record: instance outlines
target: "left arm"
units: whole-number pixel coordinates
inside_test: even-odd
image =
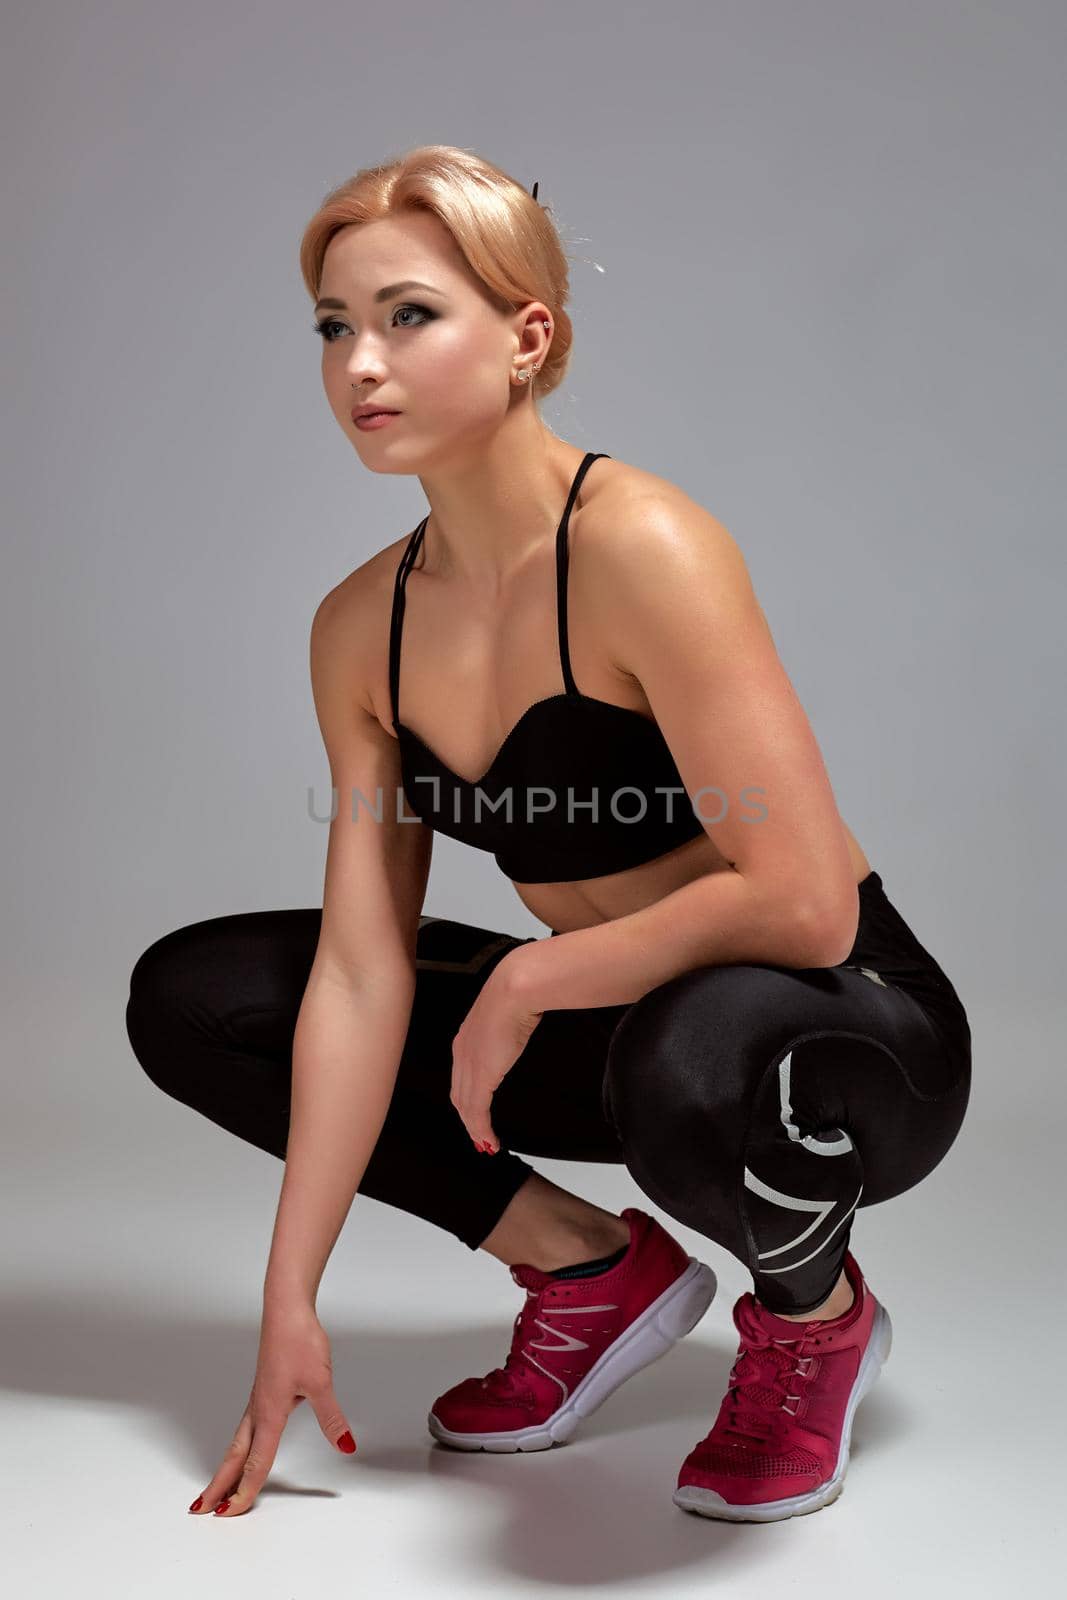
[[[842,822],[814,734],[781,662],[738,546],[723,525],[678,489],[647,496],[625,519],[616,518],[598,553],[603,603],[626,657],[618,662],[640,682],[704,826],[734,870],[703,875],[635,913],[518,947],[492,974],[502,1002],[527,1013],[628,1003],[676,975],[706,964],[760,963],[802,968],[833,965],[847,957],[858,926],[858,894]]]
[[[691,881],[638,911],[595,925],[518,947],[503,960],[492,975],[509,994],[517,1010],[525,1012],[628,1004],[674,976],[704,965],[748,963],[804,968],[834,965],[848,954],[854,940],[837,934],[833,923],[808,913],[800,902],[784,905],[780,892],[768,894],[741,872],[720,871]]]

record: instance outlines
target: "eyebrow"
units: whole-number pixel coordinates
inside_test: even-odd
[[[403,292],[410,290],[421,290],[443,297],[442,292],[430,285],[414,280],[406,280],[381,288],[374,296],[374,302],[384,302]],[[346,302],[335,298],[322,298],[315,305],[316,312],[322,309],[330,309],[347,310]]]

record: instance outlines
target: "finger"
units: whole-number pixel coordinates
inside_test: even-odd
[[[454,1083],[449,1099],[459,1115],[470,1138],[480,1151],[485,1145],[494,1151],[499,1147],[490,1120],[491,1095],[487,1101],[483,1096],[479,1104],[471,1094],[462,1092]]]
[[[220,1502],[215,1514],[228,1517],[246,1513],[253,1505],[271,1469],[286,1422],[288,1417],[265,1417],[259,1413],[256,1420],[256,1426],[240,1480],[233,1492]]]
[[[469,1113],[459,1112],[465,1128],[476,1149],[481,1150],[488,1149],[494,1152],[499,1146],[499,1142],[496,1137],[491,1125],[485,1117],[479,1118]]]
[[[321,1392],[307,1397],[314,1411],[322,1431],[332,1445],[347,1454],[355,1453],[357,1446],[353,1433],[340,1406],[332,1386],[327,1385]]]
[[[210,1513],[239,1481],[243,1470],[252,1436],[251,1413],[246,1411],[216,1473],[197,1499],[189,1509],[198,1513]]]
[[[486,1150],[494,1154],[499,1148],[499,1142],[487,1116],[478,1117],[476,1114],[460,1113],[468,1134],[478,1151]]]
[[[493,1151],[498,1147],[498,1142],[490,1120],[489,1105],[467,1112],[464,1119],[476,1147]]]

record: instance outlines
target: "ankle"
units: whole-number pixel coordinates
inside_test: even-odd
[[[516,1261],[533,1266],[542,1271],[550,1271],[611,1255],[630,1240],[629,1228],[622,1221],[623,1233],[616,1229],[592,1225],[571,1229],[564,1228],[549,1237],[543,1236],[530,1244]]]
[[[630,1241],[629,1227],[625,1219],[588,1202],[531,1172],[480,1247],[505,1265],[528,1264],[545,1271],[608,1254]]]
[[[856,1298],[854,1290],[846,1275],[843,1273],[831,1294],[821,1305],[806,1313],[790,1314],[779,1312],[771,1312],[783,1320],[794,1321],[799,1323],[836,1320],[852,1308]]]

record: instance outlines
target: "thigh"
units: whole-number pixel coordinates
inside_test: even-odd
[[[945,1154],[957,1134],[968,1101],[969,1069],[945,1041],[921,1003],[903,989],[847,966],[802,970],[741,964],[694,969],[649,992],[623,1016],[612,1039],[605,1078],[605,1104],[621,1136],[627,1162],[642,1184],[660,1188],[660,1202],[670,1213],[700,1229],[710,1213],[735,1214],[749,1161],[755,1166],[774,1144],[832,1141],[843,1129],[863,1159],[863,1205],[887,1198],[917,1184]]]
[[[242,912],[202,920],[168,932],[143,951],[131,973],[130,992],[137,1009],[168,1014],[168,1020],[179,1013],[213,1028],[223,1024],[243,1035],[250,1019],[268,1019],[255,1033],[277,1051],[288,1050],[318,945],[321,927],[321,908]],[[524,940],[499,931],[427,915],[420,918],[416,944],[416,991],[412,1007],[412,1028],[420,1037],[457,1024],[502,956]]]
[[[269,1069],[288,1100],[294,1030],[320,935],[321,908],[299,908],[238,913],[207,919],[168,932],[142,953],[131,974],[127,1026],[133,1049],[150,1076],[168,1090],[217,1098],[230,1092],[219,1076],[233,1075],[233,1092],[246,1099]],[[621,1161],[616,1134],[604,1114],[600,1095],[612,1028],[626,1007],[547,1012],[493,1099],[494,1126],[503,1145],[526,1153],[598,1161]],[[454,919],[424,915],[417,934],[415,993],[395,1087],[396,1098],[425,1108],[429,1126],[433,1116],[462,1124],[451,1102],[452,1040],[488,978],[508,952],[526,941],[522,937]],[[252,1084],[242,1066],[255,1062]]]
[[[311,908],[234,913],[201,920],[169,931],[146,948],[137,959],[130,976],[126,1021],[134,1049],[151,1075],[197,1059],[197,1044],[246,1049],[287,1069],[290,1063],[293,1029],[318,942],[322,910]]]
[[[203,1035],[290,1066],[295,1027],[318,945],[322,913],[319,907],[237,913],[202,920],[168,932],[141,953],[131,974],[129,1011],[140,1037],[171,1037],[176,1024],[189,1036]],[[524,942],[515,935],[428,915],[421,917],[416,942],[416,984],[399,1078],[405,1090],[436,1089],[445,1042],[450,1040],[485,981],[508,950]]]

